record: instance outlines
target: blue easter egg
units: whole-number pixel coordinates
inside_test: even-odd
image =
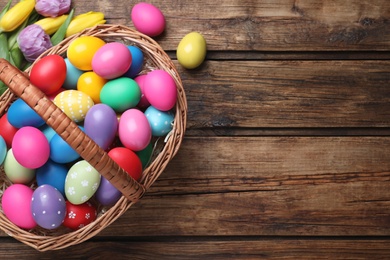
[[[51,139],[50,144],[50,156],[49,158],[53,161],[59,163],[68,163],[76,160],[80,158],[80,155],[64,140],[63,140],[61,136],[56,133]],[[83,131],[85,131],[83,127],[79,126]]]
[[[63,84],[63,88],[68,89],[68,90],[72,89],[76,90],[77,88],[77,82],[79,78],[85,71],[80,70],[75,67],[69,60],[68,58],[65,58],[66,68],[67,69],[66,74],[66,78],[64,83]]]
[[[161,136],[165,136],[167,134],[171,131],[173,127],[174,115],[171,111],[161,111],[152,106],[149,106],[145,111],[144,113],[149,122],[150,125],[152,130],[152,135],[157,137]]]
[[[64,197],[65,195],[65,188],[64,190],[66,176],[68,172],[68,168],[63,164],[61,164],[48,160],[46,164],[36,170],[36,177],[37,185],[40,186],[46,184],[50,185],[57,189]]]
[[[5,141],[3,137],[1,135],[0,138],[0,165],[2,165],[5,159],[7,152],[7,146]]]
[[[138,47],[134,46],[127,46],[132,56],[132,62],[130,67],[126,73],[125,74],[126,77],[134,78],[142,69],[144,57],[142,52]]]
[[[25,101],[20,98],[19,98],[13,102],[9,108],[7,116],[9,123],[13,126],[17,128],[20,128],[25,126],[29,126],[38,127],[42,126],[45,122]]]

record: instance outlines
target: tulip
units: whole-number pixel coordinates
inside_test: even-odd
[[[40,14],[43,16],[48,17],[56,17],[64,14],[70,10],[71,0],[36,0],[35,10]]]
[[[5,13],[3,17],[1,18],[0,23],[0,30],[5,32],[9,32],[14,30],[18,27],[28,18],[30,14],[33,10],[36,2],[35,0],[26,0],[19,2]]]
[[[51,35],[56,32],[65,21],[68,16],[69,15],[63,15],[56,17],[52,17],[44,18],[39,20],[34,24],[36,24],[42,27],[46,34]]]
[[[100,12],[94,12],[91,11],[86,13],[77,16],[71,21],[67,29],[66,33],[66,37],[68,37],[77,33],[78,33],[87,28],[89,28],[99,24],[103,24],[107,21],[105,20],[104,19],[104,14]]]
[[[42,54],[43,52],[52,47],[52,42],[51,44],[50,38],[40,26],[35,24],[32,24],[23,29],[18,36],[17,41],[18,45],[24,56],[27,61],[32,62]]]

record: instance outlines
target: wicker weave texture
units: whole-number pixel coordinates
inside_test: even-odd
[[[117,219],[136,203],[157,179],[177,152],[181,144],[186,127],[187,103],[183,86],[179,74],[170,58],[153,39],[130,28],[120,25],[110,25],[106,24],[87,29],[80,33],[66,39],[41,55],[37,61],[44,56],[52,54],[58,54],[64,56],[71,41],[77,37],[89,35],[98,37],[107,42],[119,41],[129,45],[134,45],[142,49],[145,59],[145,64],[141,74],[156,69],[162,69],[168,72],[176,82],[178,96],[175,108],[175,115],[173,128],[165,140],[157,140],[155,145],[158,149],[150,164],[143,172],[142,179],[138,182],[132,178],[108,156],[106,152],[102,149],[91,139],[49,99],[38,89],[31,84],[28,78],[29,69],[23,72],[9,64],[6,60],[0,59],[0,78],[9,88],[0,96],[0,116],[4,115],[14,99],[20,97],[42,117],[66,142],[107,179],[124,195],[115,205],[109,208],[99,208],[97,220],[86,226],[76,231],[70,231],[65,228],[60,228],[48,231],[38,228],[31,230],[20,229],[7,219],[0,209],[0,228],[9,235],[30,246],[40,251],[55,250],[78,244],[94,236]],[[11,184],[5,176],[4,169],[0,167],[1,194]]]

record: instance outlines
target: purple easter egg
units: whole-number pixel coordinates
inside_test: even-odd
[[[50,185],[40,185],[33,193],[31,204],[31,211],[34,219],[37,224],[42,227],[48,229],[55,229],[61,225],[66,215],[66,203],[64,198],[60,192],[57,189]]]
[[[96,192],[96,198],[103,206],[107,206],[115,204],[120,198],[123,194],[111,184],[107,179],[102,176],[100,184],[98,189]]]
[[[108,149],[114,140],[117,132],[118,126],[118,121],[117,116],[115,112],[112,108],[105,104],[97,104],[91,107],[87,113],[84,122],[85,133],[100,146],[104,150]]]

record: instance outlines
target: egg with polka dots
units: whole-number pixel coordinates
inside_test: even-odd
[[[152,131],[152,135],[158,137],[164,136],[166,135],[172,130],[174,118],[174,114],[170,111],[161,111],[152,106],[149,106],[145,111],[144,113],[151,127]]]
[[[94,104],[92,98],[83,92],[76,90],[66,90],[61,92],[55,97],[53,102],[70,118],[77,123],[83,121],[85,117],[87,112]]]
[[[65,218],[66,214],[66,203],[64,198],[62,194],[57,189],[50,185],[45,184],[38,187],[33,193],[31,203],[31,210],[33,218],[38,225],[43,228],[48,229],[54,229],[60,226],[63,222]]]

